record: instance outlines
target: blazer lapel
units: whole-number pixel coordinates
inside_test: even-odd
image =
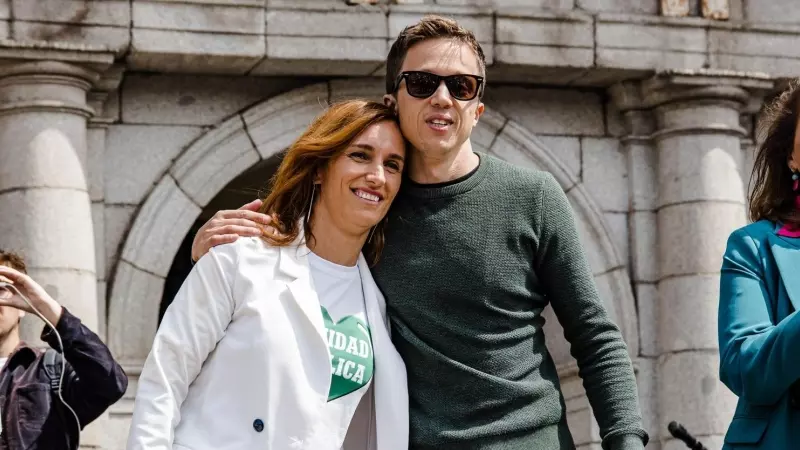
[[[314,288],[307,260],[307,254],[310,250],[303,244],[294,245],[280,247],[280,259],[277,267],[284,275],[292,279],[287,285],[294,300],[303,314],[320,337],[327,351],[327,338],[319,300]]]
[[[776,234],[771,234],[768,238],[770,242],[771,250],[785,288],[792,304],[795,310],[800,310],[800,239],[780,236]]]

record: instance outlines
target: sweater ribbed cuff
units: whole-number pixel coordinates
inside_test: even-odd
[[[624,434],[612,438],[610,444],[610,450],[642,450],[645,448],[644,443],[641,437],[635,434]]]

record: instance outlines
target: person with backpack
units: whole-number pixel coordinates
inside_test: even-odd
[[[56,301],[35,281],[27,273],[24,260],[17,254],[0,249],[0,450],[24,449],[37,450],[78,449],[81,430],[98,417],[110,406],[121,398],[127,389],[128,379],[122,368],[113,358],[108,348],[95,333]],[[47,322],[40,336],[51,348],[44,350],[29,345],[20,340],[19,325],[24,314],[34,314]]]

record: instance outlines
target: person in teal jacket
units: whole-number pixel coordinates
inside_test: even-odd
[[[754,165],[749,203],[751,224],[734,231],[729,238],[722,265],[718,326],[720,354],[720,378],[739,398],[735,413],[726,435],[723,450],[748,449],[779,449],[800,448],[800,313],[800,227],[800,135],[798,131],[800,88],[796,83],[781,94],[768,110],[765,139],[758,149]]]

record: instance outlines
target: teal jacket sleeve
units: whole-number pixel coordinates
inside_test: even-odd
[[[773,323],[771,311],[774,300],[769,293],[777,290],[767,288],[770,278],[763,267],[757,243],[743,228],[731,234],[723,261],[721,277],[718,322],[718,330],[720,353],[720,375],[722,382],[738,396],[753,405],[772,405],[778,402],[794,381],[800,378],[800,317],[795,311],[777,324]]]

